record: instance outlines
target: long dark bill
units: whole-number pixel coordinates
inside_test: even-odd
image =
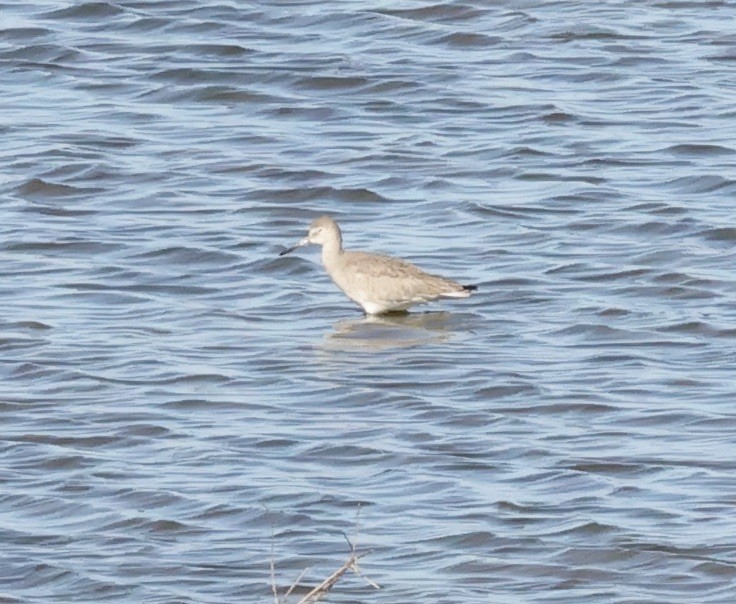
[[[279,253],[279,256],[283,256],[292,252],[300,246],[297,245],[290,248],[288,248],[284,250]]]

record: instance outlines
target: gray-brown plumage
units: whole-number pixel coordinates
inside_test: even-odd
[[[412,305],[425,303],[438,298],[467,298],[477,286],[465,286],[455,281],[423,271],[409,262],[388,256],[343,250],[341,232],[336,222],[330,216],[322,216],[312,222],[306,237],[293,247],[283,251],[281,255],[287,254],[298,247],[312,243],[322,245],[322,261],[328,273],[337,286],[352,300],[362,307],[368,315],[407,310]]]

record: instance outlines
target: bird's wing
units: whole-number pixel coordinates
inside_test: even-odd
[[[428,300],[438,296],[445,291],[450,291],[461,286],[454,282],[426,272],[407,261],[391,257],[358,252],[354,252],[346,261],[346,269],[350,271],[356,282],[364,282],[367,289],[380,289],[384,296],[389,292],[391,297],[397,300]]]

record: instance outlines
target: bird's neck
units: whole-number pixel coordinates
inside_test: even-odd
[[[322,247],[321,255],[323,264],[328,270],[334,266],[343,252],[342,247],[342,243],[340,238],[336,238],[325,243]]]

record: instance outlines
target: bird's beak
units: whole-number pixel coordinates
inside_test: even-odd
[[[279,253],[279,256],[283,256],[290,253],[300,247],[308,244],[310,242],[309,241],[308,237],[305,237],[292,247],[288,248],[284,250]]]

